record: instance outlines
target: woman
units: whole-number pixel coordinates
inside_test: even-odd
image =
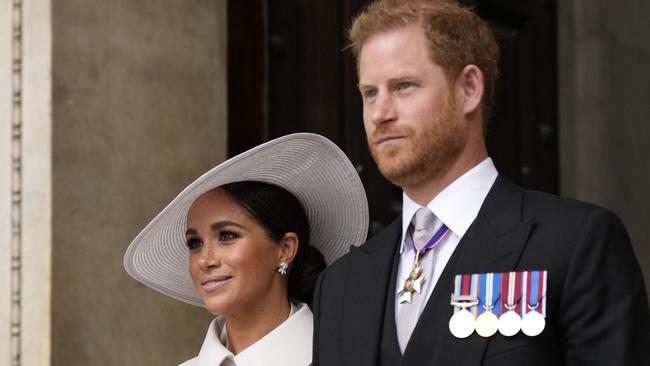
[[[349,246],[362,243],[367,233],[368,214],[365,193],[356,172],[343,152],[331,142],[321,136],[310,134],[294,134],[271,141],[230,159],[209,171],[187,187],[136,237],[127,250],[124,262],[126,271],[137,280],[169,296],[194,305],[203,306],[216,317],[211,323],[198,356],[182,365],[309,365],[311,361],[312,331],[312,314],[309,308],[318,274],[324,267],[346,252]]]

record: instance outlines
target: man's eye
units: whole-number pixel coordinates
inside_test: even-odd
[[[363,92],[363,96],[366,98],[371,98],[376,96],[377,94],[377,90],[375,89],[368,89]]]
[[[219,240],[222,241],[228,241],[233,240],[239,237],[239,235],[233,232],[229,231],[221,231],[219,234]]]
[[[202,241],[196,238],[190,238],[186,240],[186,245],[190,251],[199,248],[203,245]]]
[[[402,82],[398,84],[398,90],[402,90],[407,89],[413,86],[414,86],[414,84],[410,82]]]

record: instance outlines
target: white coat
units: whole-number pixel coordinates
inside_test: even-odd
[[[312,358],[313,317],[308,305],[302,304],[292,305],[292,310],[290,316],[276,328],[256,342],[236,355],[229,351],[224,344],[227,338],[224,331],[225,321],[223,317],[217,316],[211,323],[198,356],[183,363],[179,366],[297,366],[311,366]]]

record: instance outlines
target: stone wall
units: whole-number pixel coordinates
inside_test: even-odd
[[[0,0],[0,201],[0,342],[0,365],[174,365],[197,354],[211,317],[203,310],[168,298],[132,280],[122,269],[123,253],[131,240],[185,185],[226,157],[227,115],[226,104],[226,1],[125,0],[97,1],[72,0],[23,2],[16,0]],[[18,73],[11,57],[20,55]],[[16,104],[15,90],[20,91],[21,103]],[[15,18],[20,18],[22,29],[15,28]],[[16,51],[15,40],[20,39],[22,48]]]
[[[106,1],[62,0],[53,9],[53,118],[54,122],[53,145],[53,312],[52,365],[173,365],[197,353],[210,320],[205,311],[170,299],[139,284],[125,274],[122,268],[122,256],[131,239],[189,182],[226,157],[226,1],[184,1],[168,0],[146,1],[116,0]]]
[[[627,227],[646,278],[646,286],[650,292],[650,129],[650,43],[649,1],[644,0],[581,0],[559,1],[559,52],[561,167],[562,192],[565,196],[574,197],[608,207],[620,216]]]

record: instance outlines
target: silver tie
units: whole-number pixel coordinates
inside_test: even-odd
[[[426,289],[429,285],[425,282],[424,287],[420,293],[413,293],[412,302],[403,304],[398,314],[396,324],[398,341],[400,349],[403,353],[418,320],[421,309],[425,300]],[[422,206],[415,214],[411,222],[412,230],[412,237],[408,236],[406,239],[409,246],[412,242],[419,251],[425,246],[433,234],[436,217],[428,208]],[[432,277],[433,261],[433,255],[426,252],[420,259],[420,265],[424,275],[429,282]]]

